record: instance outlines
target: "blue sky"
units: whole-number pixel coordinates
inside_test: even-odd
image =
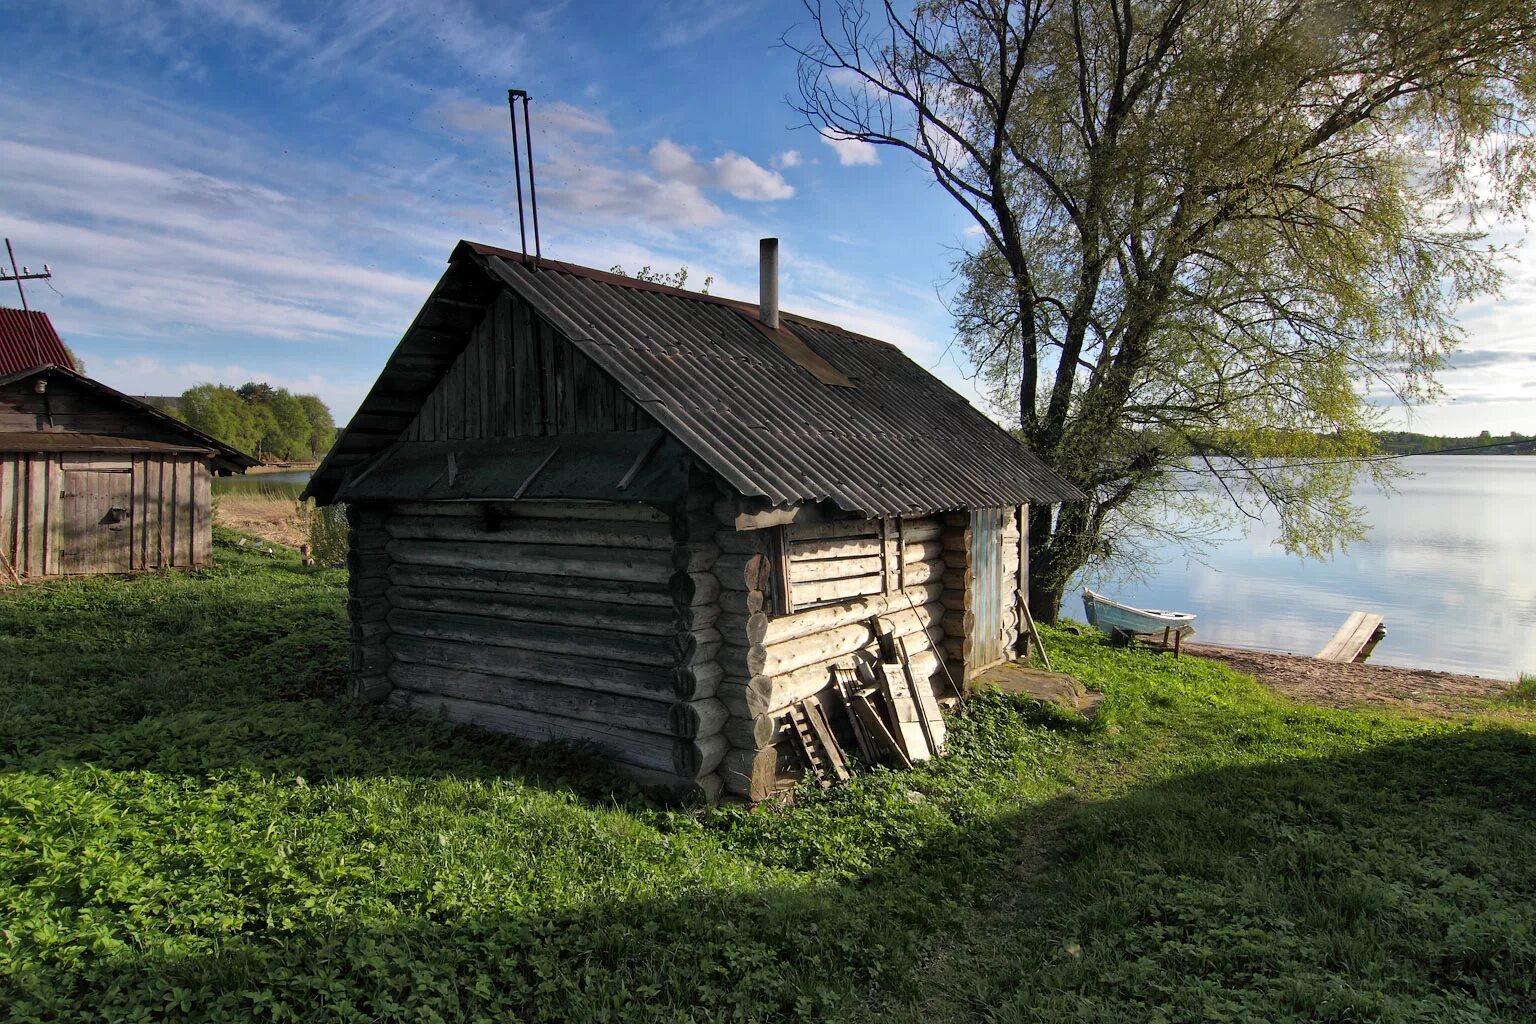
[[[757,238],[770,233],[782,238],[783,307],[892,340],[965,391],[965,370],[948,350],[950,262],[973,239],[962,216],[909,159],[855,143],[835,144],[802,127],[785,99],[794,92],[794,59],[779,38],[806,17],[798,3],[671,2],[514,4],[338,0],[322,5],[233,0],[60,0],[8,8],[0,53],[9,74],[0,101],[0,232],[14,240],[23,263],[52,265],[56,280],[28,291],[100,380],[131,393],[177,393],[196,382],[260,380],[322,395],[344,421],[366,391],[461,237],[517,247],[505,89],[515,85],[532,93],[545,255],[591,266],[691,268],[691,285],[712,274],[716,294],[755,297]],[[1414,414],[1415,430],[1536,432],[1536,257],[1517,263],[1506,300],[1467,310],[1468,352],[1445,380],[1449,401]]]

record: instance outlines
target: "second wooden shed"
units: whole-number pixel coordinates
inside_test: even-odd
[[[256,460],[145,404],[62,365],[40,365],[0,375],[0,575],[24,578],[130,572],[147,569],[200,566],[211,562],[211,476],[245,472]]]
[[[927,683],[970,676],[1014,654],[1026,581],[1025,507],[1081,497],[998,426],[889,343],[776,310],[776,252],[765,246],[764,297],[757,305],[697,294],[486,246],[461,242],[446,272],[308,489],[319,502],[346,501],[351,525],[352,693],[533,739],[583,742],[638,778],[678,793],[766,798],[792,773],[784,735],[786,707],[829,686],[831,666],[864,655],[872,646],[871,616],[902,638],[916,674]]]

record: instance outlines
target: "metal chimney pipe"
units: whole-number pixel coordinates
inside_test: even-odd
[[[779,323],[778,239],[774,237],[760,239],[760,305],[759,319],[768,327],[778,329]]]

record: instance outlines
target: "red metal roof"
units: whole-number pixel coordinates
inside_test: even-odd
[[[0,307],[0,375],[44,365],[54,365],[73,370],[73,361],[46,313]]]

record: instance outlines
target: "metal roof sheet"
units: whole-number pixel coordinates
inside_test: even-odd
[[[45,365],[53,365],[74,368],[73,360],[46,313],[41,311],[27,311],[11,308],[0,308],[0,375]]]
[[[461,242],[454,259],[475,261],[523,299],[610,376],[663,427],[736,490],[778,506],[827,500],[852,513],[882,516],[1078,499],[1082,495],[981,412],[891,344],[792,314],[781,315],[782,338],[756,323],[757,305],[687,292],[549,260],[538,262],[515,252]],[[823,384],[807,366],[801,346],[848,378],[851,388]],[[348,471],[346,465],[325,465],[310,488],[327,501]],[[369,395],[401,390],[387,386],[409,334]],[[365,454],[344,437],[338,446],[354,466]],[[383,437],[371,446],[374,452],[392,440]],[[411,413],[401,412],[401,429]]]

